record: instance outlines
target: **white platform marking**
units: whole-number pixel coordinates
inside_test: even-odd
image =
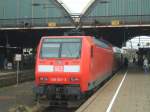
[[[116,91],[110,103],[109,104],[108,108],[107,108],[106,112],[111,112],[111,109],[117,96],[122,85],[126,77],[127,73],[128,72],[126,72],[123,78]]]

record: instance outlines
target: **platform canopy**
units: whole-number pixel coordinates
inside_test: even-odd
[[[113,26],[130,25],[149,25],[150,23],[150,0],[94,0],[93,2],[87,9],[81,17],[81,21],[82,25],[95,26]]]
[[[9,28],[14,27],[12,28],[30,27],[53,27],[70,26],[74,26],[74,23],[68,12],[63,6],[64,4],[61,2],[56,1],[58,0],[1,0],[0,3],[0,28]]]

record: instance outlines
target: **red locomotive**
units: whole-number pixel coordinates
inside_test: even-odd
[[[44,36],[46,37],[42,37],[37,50],[36,63],[35,72],[36,86],[37,94],[47,95],[49,99],[50,97],[51,99],[54,95],[62,93],[61,94],[65,97],[66,96],[72,96],[81,97],[81,96],[97,87],[97,86],[109,76],[112,74],[114,65],[114,54],[113,50],[112,45],[108,43],[103,40],[97,39],[93,37],[89,36]]]

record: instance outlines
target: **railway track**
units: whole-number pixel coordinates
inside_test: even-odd
[[[68,108],[58,107],[60,108],[56,107],[58,108],[54,107],[49,107],[45,108],[42,112],[76,112],[74,111],[78,108]]]
[[[56,106],[55,108],[55,106],[51,107],[49,106],[45,108],[44,109],[42,112],[75,112],[79,107],[80,109],[80,106],[86,102],[89,98],[101,88],[110,80],[111,80],[111,78],[116,74],[113,74],[110,76],[105,80],[96,88],[95,89],[95,90],[87,95],[84,100],[82,100],[78,106],[73,108],[68,108],[64,106],[59,106],[61,107]]]
[[[44,103],[44,100],[43,102],[41,101],[42,102],[39,101],[38,105],[40,108],[38,109],[42,111],[39,112],[73,112],[78,108],[86,101],[88,97],[85,97],[87,98],[80,100],[78,100],[74,101],[76,100],[68,101],[67,100],[62,102],[62,100],[57,101],[53,100],[50,102],[47,100],[46,102],[48,103]]]

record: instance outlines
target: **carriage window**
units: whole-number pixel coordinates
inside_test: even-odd
[[[99,39],[99,40],[95,38],[94,37],[94,42],[99,46],[103,48],[108,48],[110,46],[103,40]]]

